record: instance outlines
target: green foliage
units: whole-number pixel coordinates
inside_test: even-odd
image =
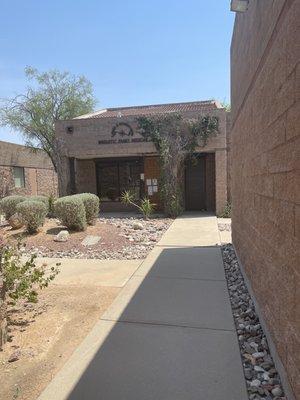
[[[57,120],[67,120],[92,111],[96,102],[94,97],[91,83],[83,76],[74,76],[67,72],[61,72],[57,70],[51,70],[47,72],[41,72],[31,67],[26,67],[25,72],[26,77],[29,81],[33,81],[32,85],[28,87],[25,93],[18,95],[3,102],[1,106],[0,119],[2,125],[9,126],[14,130],[22,132],[27,141],[27,145],[34,147],[37,145],[45,151],[49,156],[57,172],[59,165],[59,142],[55,138],[55,130],[54,125]]]
[[[85,208],[82,200],[75,195],[71,195],[73,196],[68,196],[62,197],[56,200],[54,204],[54,208],[55,216],[60,219],[60,220],[65,226],[71,230],[80,231],[85,230],[87,225],[86,218]]]
[[[44,202],[29,199],[22,202],[17,205],[16,209],[17,213],[21,215],[29,233],[35,233],[38,229],[44,223],[48,210]]]
[[[219,132],[219,121],[217,117],[208,115],[206,116],[200,117],[196,120],[189,120],[189,127],[191,134],[195,137],[196,141],[195,145],[200,144],[204,147],[207,143],[209,138],[216,136]],[[191,148],[192,152],[193,152],[195,148]]]
[[[56,197],[52,194],[50,194],[49,198],[48,196],[49,209],[48,216],[49,218],[53,218],[55,216],[54,209],[54,204],[56,200]]]
[[[13,214],[15,214],[17,210],[16,209],[17,205],[27,199],[25,198],[27,197],[16,195],[11,195],[13,196],[8,196],[3,198],[0,202],[0,206],[1,210],[4,214],[7,221]]]
[[[80,193],[72,196],[80,199],[83,203],[85,210],[87,223],[89,224],[93,224],[97,218],[99,214],[100,205],[100,201],[98,196],[94,194],[90,193]]]
[[[159,192],[164,203],[165,212],[171,217],[175,217],[181,213],[183,209],[183,192],[182,194],[183,178],[181,175],[184,170],[184,163],[187,158],[192,156],[198,146],[205,146],[210,137],[215,136],[219,133],[219,121],[217,117],[213,116],[200,116],[195,119],[185,119],[179,114],[173,113],[152,117],[139,117],[137,120],[140,132],[147,140],[153,141],[159,154],[161,167],[160,170],[160,188]]]
[[[230,202],[227,202],[225,207],[221,214],[218,215],[219,218],[231,218],[232,208],[232,206]]]
[[[25,299],[31,302],[36,302],[38,295],[37,289],[42,289],[48,286],[58,273],[58,264],[47,271],[45,266],[36,266],[36,255],[32,255],[27,261],[23,261],[20,243],[16,246],[3,245],[0,250],[0,273],[3,279],[4,295],[4,301],[8,297],[15,303],[21,299]]]
[[[149,218],[152,214],[153,213],[155,208],[155,204],[151,203],[149,199],[144,197],[141,201],[140,205],[134,202],[135,196],[133,192],[129,191],[125,191],[124,193],[123,191],[121,198],[121,202],[125,204],[130,204],[136,207],[143,215],[145,219],[149,219]]]
[[[45,205],[47,209],[47,214],[49,210],[49,197],[40,195],[36,195],[38,196],[30,196],[30,200],[42,202],[44,205],[45,203]]]

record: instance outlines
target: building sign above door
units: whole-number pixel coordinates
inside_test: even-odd
[[[119,122],[112,128],[111,135],[112,139],[106,139],[100,140],[99,139],[98,144],[106,144],[125,143],[140,142],[144,142],[149,141],[143,137],[133,137],[134,133],[134,132],[131,126],[127,123],[123,122]]]
[[[112,130],[111,135],[113,137],[117,136],[121,137],[128,136],[133,136],[134,133],[132,128],[128,123],[120,122],[115,125]]]

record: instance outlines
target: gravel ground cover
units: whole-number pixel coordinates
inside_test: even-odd
[[[255,309],[254,303],[249,293],[242,274],[240,268],[235,252],[232,245],[224,245],[222,249],[223,260],[232,309],[241,353],[242,360],[249,398],[251,400],[286,400],[278,372],[275,367],[273,360],[271,356],[267,340]]]
[[[82,232],[70,232],[69,239],[65,242],[58,242],[54,241],[55,236],[62,230],[67,229],[60,225],[59,221],[55,219],[47,219],[44,225],[37,234],[31,235],[26,234],[23,228],[16,230],[12,230],[7,224],[0,227],[0,234],[15,240],[19,238],[25,245],[24,254],[36,253],[38,257],[73,258],[114,259],[144,259],[174,220],[168,218],[156,217],[146,220],[138,216],[126,217],[102,217],[98,219],[95,225],[88,226],[86,231]],[[94,238],[101,238],[94,244],[89,246],[84,244],[87,238],[92,236]]]

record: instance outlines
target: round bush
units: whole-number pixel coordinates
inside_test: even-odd
[[[100,201],[98,196],[94,194],[90,193],[82,193],[78,194],[72,196],[78,198],[83,201],[83,203],[85,210],[87,223],[89,224],[93,224],[96,218],[98,217],[99,213]]]
[[[8,196],[3,198],[0,203],[0,207],[2,212],[4,213],[6,220],[8,220],[11,216],[15,214],[17,210],[16,209],[17,205],[22,202],[26,200],[25,196],[13,195],[12,196]]]
[[[84,205],[82,200],[78,197],[74,195],[72,196],[68,196],[62,197],[56,200],[54,204],[54,209],[55,215],[62,223],[64,225],[71,230],[81,231],[86,229],[86,215]]]
[[[39,201],[45,204],[45,205],[47,209],[47,213],[49,210],[49,198],[46,196],[38,195],[36,196],[30,196],[30,198],[28,199],[35,201]]]
[[[33,200],[29,199],[31,200],[26,200],[22,202],[17,205],[17,212],[21,215],[29,233],[35,233],[39,227],[43,225],[47,212],[47,206],[42,202]]]

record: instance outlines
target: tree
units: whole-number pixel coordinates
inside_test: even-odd
[[[2,100],[0,115],[0,119],[1,125],[6,125],[22,133],[26,140],[26,145],[32,148],[38,147],[44,150],[50,158],[60,181],[63,166],[60,156],[64,143],[55,137],[55,122],[58,120],[71,119],[77,116],[93,111],[96,101],[94,97],[91,83],[83,76],[76,76],[72,75],[68,72],[61,72],[57,70],[51,70],[47,72],[41,72],[31,67],[25,68],[25,75],[33,84],[27,88],[26,93],[18,95],[9,99]]]
[[[160,160],[160,191],[164,204],[165,210],[169,216],[176,217],[182,210],[183,196],[181,183],[183,178],[184,164],[187,157],[192,157],[197,146],[205,146],[209,138],[218,134],[219,130],[219,121],[217,117],[213,116],[200,116],[194,119],[183,118],[180,114],[174,113],[151,117],[139,117],[137,120],[140,132],[144,137],[153,141],[159,154]]]

